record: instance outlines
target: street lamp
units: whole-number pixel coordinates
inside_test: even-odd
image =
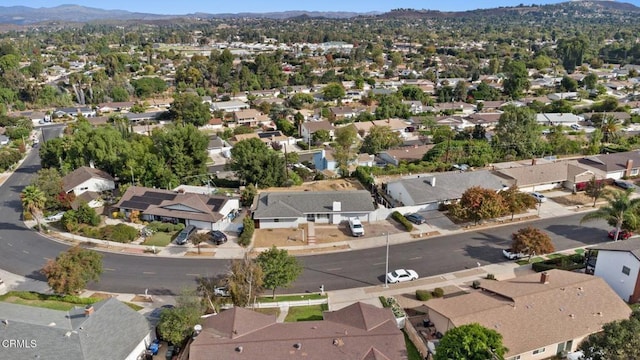
[[[385,281],[384,287],[387,288],[388,288],[388,280],[387,275],[389,272],[389,233],[386,233],[386,252],[385,269],[385,273],[384,277]]]

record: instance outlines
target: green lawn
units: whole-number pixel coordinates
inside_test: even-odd
[[[566,256],[558,253],[552,253],[554,254],[550,254],[546,256],[549,259],[551,259],[558,258]]]
[[[640,311],[640,303],[637,303],[629,305],[633,311]]]
[[[9,297],[4,301],[11,303],[30,306],[45,308],[55,310],[68,311],[77,306],[85,306],[82,304],[77,304],[55,300],[28,300],[17,297]],[[95,302],[99,301],[97,298]]]
[[[60,296],[28,292],[12,291],[0,297],[0,301],[16,304],[51,309],[53,310],[68,311],[76,307],[83,307],[90,303],[95,303],[105,299],[104,298],[94,297],[85,298],[71,297],[66,298],[77,300],[65,301]],[[122,302],[136,312],[144,308],[142,306],[128,302]]]
[[[267,296],[258,298],[258,302],[267,303],[277,302],[290,301],[314,300],[322,299],[326,299],[327,295],[322,296],[318,293],[311,293],[313,294],[295,295],[286,295],[276,296],[275,300],[271,296]]]
[[[156,232],[149,237],[144,240],[143,245],[154,246],[166,246],[170,244],[172,239],[173,234],[176,234],[173,232],[169,233],[163,232]]]
[[[537,262],[543,261],[545,260],[541,257],[532,257],[530,261],[526,259],[524,259],[516,261],[517,264],[520,265],[524,265],[531,264]]]
[[[319,320],[323,320],[322,312],[328,309],[326,304],[322,304],[320,305],[316,305],[297,307],[290,307],[288,313],[285,319],[285,322],[312,321]]]
[[[403,333],[407,350],[408,358],[408,360],[420,360],[423,358],[422,357],[416,347],[413,343],[409,338],[405,331],[403,329]]]
[[[581,254],[581,255],[585,253],[585,249],[581,249],[581,248],[579,249],[575,249],[575,253],[580,254]]]

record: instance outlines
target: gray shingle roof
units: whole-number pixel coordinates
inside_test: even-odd
[[[354,191],[331,191],[309,192],[262,192],[259,196],[254,214],[254,219],[266,219],[290,217],[298,217],[308,214],[333,213],[333,202],[341,202],[341,213],[360,212],[369,212],[375,210],[372,197],[368,191],[364,190],[356,190]]]
[[[630,239],[622,241],[611,242],[606,244],[600,245],[594,247],[590,247],[590,249],[595,250],[602,250],[613,251],[628,252],[632,253],[640,261],[640,238],[633,238],[635,239]]]
[[[70,191],[77,186],[93,178],[103,179],[110,181],[114,181],[113,177],[104,171],[102,170],[85,166],[82,166],[72,172],[68,174],[62,179],[63,185],[63,189],[66,193]]]
[[[455,172],[428,174],[424,174],[415,178],[398,180],[392,183],[400,182],[406,191],[406,194],[412,198],[415,204],[426,204],[436,202],[459,199],[468,188],[475,186],[497,190],[502,189],[503,185],[507,185],[505,181],[499,177],[488,171],[475,171],[471,172]],[[435,177],[436,181],[435,186],[431,186],[431,180]]]
[[[35,346],[28,348],[4,347],[0,353],[0,359],[23,359],[28,358],[82,360],[125,359],[150,332],[152,328],[144,317],[116,299],[112,298],[93,304],[94,312],[89,316],[84,316],[84,307],[74,308],[68,312],[0,302],[0,319],[7,322],[0,324],[0,338],[6,339],[35,340]]]

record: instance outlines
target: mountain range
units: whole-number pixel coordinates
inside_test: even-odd
[[[148,13],[131,12],[123,10],[107,10],[76,5],[63,5],[47,8],[35,8],[24,6],[0,6],[0,24],[26,25],[53,22],[89,22],[101,20],[163,20],[175,18],[203,18],[207,19],[220,18],[224,19],[237,18],[257,18],[284,19],[305,17],[324,18],[350,18],[360,16],[400,17],[450,17],[482,15],[498,15],[515,11],[523,11],[530,12],[539,9],[552,9],[560,7],[570,7],[581,6],[593,10],[594,8],[615,13],[640,13],[640,9],[632,4],[609,0],[604,1],[582,0],[574,0],[563,3],[551,5],[541,5],[506,7],[502,7],[491,9],[483,9],[461,12],[443,12],[432,10],[396,9],[386,13],[372,12],[365,13],[345,12],[294,11],[260,13],[229,13],[219,14],[197,13],[182,15],[164,15]]]

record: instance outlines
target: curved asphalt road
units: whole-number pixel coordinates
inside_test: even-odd
[[[390,246],[389,269],[406,267],[414,269],[423,277],[476,267],[478,262],[483,265],[505,261],[500,250],[509,246],[511,234],[524,225],[518,224],[428,239],[422,241]],[[222,276],[228,269],[228,260],[172,258],[158,258],[103,252],[104,271],[99,282],[88,285],[90,289],[124,293],[142,293],[147,288],[151,295],[175,295],[183,289],[195,287],[195,279],[200,276]],[[22,165],[0,188],[0,266],[5,270],[32,278],[44,280],[39,271],[48,259],[54,258],[68,247],[27,229],[21,219],[21,205],[19,194],[23,187],[29,184],[32,177],[40,168],[38,153],[34,150],[27,157]],[[329,290],[378,285],[384,282],[385,260],[385,247],[364,250],[300,257],[304,267],[303,273],[292,287],[278,292],[316,292],[322,283]],[[582,214],[572,216],[540,220],[529,224],[541,228],[550,233],[558,250],[594,244],[606,241],[606,224],[602,222],[587,223],[583,226],[578,224]],[[58,135],[60,128],[44,128],[43,138],[47,139]]]

